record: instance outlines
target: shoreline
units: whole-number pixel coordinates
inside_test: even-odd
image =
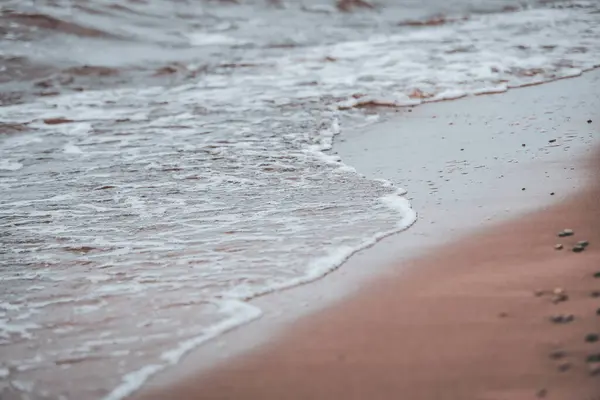
[[[185,380],[172,387],[142,395],[142,399],[177,398],[182,399],[211,398],[288,399],[325,398],[397,398],[397,393],[410,394],[410,399],[511,399],[545,398],[554,399],[591,398],[600,391],[600,363],[585,360],[598,354],[598,344],[587,338],[600,332],[597,310],[598,269],[600,233],[594,225],[600,222],[600,187],[596,185],[570,200],[444,246],[409,263],[408,268],[390,272],[344,302],[315,314],[292,325],[272,343],[193,380]],[[590,241],[590,248],[579,254],[569,250],[576,240]],[[557,239],[556,232],[563,226],[573,226],[575,236]],[[555,242],[564,242],[564,250],[554,250]]]
[[[380,266],[387,266],[394,264],[394,260],[405,260],[418,254],[419,250],[406,248],[413,246],[421,251],[449,240],[446,236],[423,224],[429,222],[434,222],[453,236],[467,234],[481,226],[470,226],[468,222],[455,229],[450,226],[457,220],[431,211],[442,207],[434,207],[427,201],[414,208],[420,213],[424,209],[423,220],[406,232],[384,240],[367,250],[355,255],[332,277],[328,277],[304,287],[289,289],[284,292],[267,296],[268,300],[260,298],[250,302],[265,308],[265,316],[262,320],[233,331],[196,351],[185,359],[181,365],[153,379],[145,388],[149,390],[179,381],[183,375],[193,376],[214,366],[227,363],[227,359],[254,347],[277,335],[277,331],[283,330],[283,336],[290,331],[287,327],[301,316],[309,314],[308,320],[312,319],[314,314],[333,303],[333,307],[339,307],[339,303],[348,296],[352,299],[356,292],[373,280],[377,280],[391,272],[391,267],[377,267],[367,271],[359,271],[357,265],[366,262]],[[537,158],[524,153],[520,162],[525,163],[532,160],[533,164],[547,168],[544,162],[549,160],[554,172],[553,178],[561,174],[569,180],[568,185],[561,183],[565,187],[558,191],[557,196],[550,198],[546,192],[543,200],[540,196],[540,183],[532,184],[539,189],[536,193],[529,192],[510,204],[510,212],[500,213],[492,207],[492,213],[500,214],[488,220],[483,227],[495,224],[494,219],[506,219],[553,201],[563,199],[584,185],[578,178],[578,174],[568,170],[568,165],[574,165],[568,159],[554,153],[545,160],[540,154],[549,154],[546,148],[541,148]],[[447,116],[453,116],[453,110],[475,101],[472,97],[451,102],[433,103],[416,108],[414,113],[382,123],[378,129],[389,130],[386,125],[406,121],[407,116],[418,120],[412,125],[422,126],[425,118],[431,118],[427,114],[443,112]],[[341,153],[345,162],[356,167],[362,173],[376,177],[377,166],[370,169],[350,160],[353,152],[339,143],[333,148]],[[409,188],[416,199],[427,197],[429,188],[414,188],[399,179],[402,185]],[[365,144],[345,131],[341,138],[358,146]],[[507,98],[509,93],[525,91],[530,88],[519,89],[496,96],[485,96],[485,98]],[[545,94],[547,86],[557,84],[554,82],[547,85],[533,87]],[[479,215],[490,211],[490,207],[484,206],[474,214]],[[434,116],[434,122],[439,129],[446,124]],[[582,147],[573,142],[570,146],[581,154]],[[270,333],[265,338],[265,331],[275,327],[275,333]],[[591,78],[587,74],[569,81]],[[560,172],[558,166],[562,161],[564,170]],[[396,247],[403,249],[405,254],[399,254]],[[364,152],[357,152],[356,157],[363,157]],[[364,157],[369,162],[373,163],[373,157]],[[466,207],[475,208],[472,200]],[[525,167],[514,168],[517,173]],[[471,183],[467,194],[473,192]],[[490,203],[490,198],[484,199],[483,203]],[[427,181],[426,177],[420,177],[423,182]],[[275,300],[276,306],[268,304]],[[598,77],[597,71],[590,74]],[[481,110],[474,110],[475,116]],[[281,315],[291,311],[291,315]]]

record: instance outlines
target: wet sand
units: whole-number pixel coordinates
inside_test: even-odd
[[[487,155],[485,163],[492,171],[481,177],[471,175],[465,187],[489,185],[490,174],[502,172],[505,179],[491,183],[498,188],[478,198],[468,191],[470,201],[461,198],[455,181],[453,195],[443,194],[439,200],[426,179],[413,183],[417,211],[425,210],[418,224],[391,244],[410,241],[409,235],[421,235],[421,242],[433,241],[425,223],[438,222],[436,230],[453,239],[411,260],[399,260],[355,294],[289,325],[267,343],[234,359],[227,360],[205,373],[190,374],[163,387],[150,387],[137,398],[146,399],[321,399],[490,399],[595,399],[600,393],[600,376],[594,355],[600,354],[600,343],[588,334],[600,334],[600,294],[600,279],[593,276],[600,271],[600,216],[599,153],[572,152],[567,141],[560,146],[561,153],[577,155],[578,160],[562,155],[563,163],[549,155],[548,138],[530,128],[513,142],[525,141],[529,147],[541,145],[536,153],[526,153],[536,161],[504,168],[506,162],[494,164],[492,146],[499,146],[487,137],[476,138],[461,127],[465,150]],[[575,128],[584,136],[585,121],[576,127],[558,123],[561,108],[568,114],[582,107],[576,103],[566,107],[569,98],[589,99],[590,93],[578,92],[590,77],[499,95],[497,99],[518,98],[527,103],[528,92],[544,97],[538,106],[529,101],[528,111],[541,116],[549,104],[558,104],[549,125],[561,128],[551,134],[554,139]],[[481,120],[482,109],[499,110],[497,100],[487,98],[437,105],[419,114],[416,126],[426,127],[425,115],[443,109],[457,121],[452,111],[475,101],[481,104],[466,121]],[[505,207],[504,222],[485,222],[477,202],[492,206],[482,209],[493,213]],[[464,226],[477,229],[468,236],[451,227],[461,218]],[[500,108],[511,116],[502,124],[513,125],[515,105]],[[429,131],[441,135],[429,126],[419,137],[429,143],[441,139],[427,136]],[[591,243],[581,252],[572,252],[572,246],[583,239]],[[524,208],[515,206],[518,197],[533,193]],[[558,232],[569,227],[575,235],[558,238]],[[587,178],[584,185],[571,180],[575,168],[577,176]],[[385,242],[372,248],[371,254],[385,252]],[[448,157],[452,146],[446,140],[442,152]],[[534,168],[548,180],[535,180]],[[370,258],[358,257],[353,261],[368,264]],[[505,152],[514,147],[512,143],[502,145]],[[448,126],[437,119],[435,127]],[[520,192],[525,178],[527,191]],[[459,208],[451,204],[460,198]],[[579,150],[595,142],[579,145]]]
[[[388,399],[592,399],[600,393],[600,363],[586,361],[587,357],[600,354],[600,344],[586,342],[586,335],[600,332],[600,298],[593,292],[600,289],[600,279],[593,276],[600,271],[600,189],[595,187],[570,200],[449,245],[411,263],[409,272],[391,274],[342,304],[319,313],[297,324],[268,346],[195,379],[140,397],[144,399],[363,399],[367,398]],[[570,250],[579,240],[588,240],[591,244],[580,254]],[[557,237],[557,232],[565,228],[574,229],[575,235],[564,238]],[[565,322],[552,321],[559,316],[565,316]],[[553,248],[559,243],[565,247],[561,250]]]

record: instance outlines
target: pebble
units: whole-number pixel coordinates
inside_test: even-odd
[[[589,242],[585,240],[577,242],[577,245],[580,246],[584,247],[584,248],[588,246],[589,244]]]
[[[594,278],[600,278],[600,271],[593,274]]]
[[[553,323],[555,323],[559,324],[572,322],[574,319],[574,315],[572,314],[568,314],[562,315],[564,314],[559,314],[557,315],[551,316],[550,319]]]
[[[594,343],[598,341],[599,339],[599,335],[594,333],[590,333],[585,336],[585,341],[589,343]]]
[[[558,287],[553,290],[553,294],[558,295],[563,294],[565,292],[563,288]]]
[[[558,365],[558,370],[561,372],[565,372],[571,368],[571,364],[568,362],[563,362]]]
[[[540,297],[544,295],[545,293],[545,291],[540,289],[534,291],[534,295],[537,297]]]
[[[547,394],[548,391],[545,389],[540,389],[536,394],[537,397],[540,398],[545,398]]]
[[[577,245],[575,245],[572,249],[573,252],[579,253],[584,251],[585,250],[585,246]]]
[[[600,374],[600,362],[595,362],[597,363],[592,363],[588,364],[588,370],[590,375],[594,376]]]
[[[571,229],[565,229],[558,233],[559,238],[560,237],[564,237],[571,236],[574,234],[574,231]]]
[[[591,124],[592,122],[591,118],[590,120],[587,121],[588,124]]]
[[[596,314],[600,316],[600,309],[599,307],[596,311]]]
[[[600,297],[600,291],[596,290],[595,290],[590,293],[590,295],[591,297],[596,298]]]
[[[591,354],[587,356],[586,361],[588,363],[600,363],[600,353],[594,353],[596,354]]]
[[[561,250],[563,249],[563,245],[561,244],[557,244],[553,247],[557,250]]]
[[[556,142],[556,139],[551,139],[550,138],[549,143],[553,143]]]
[[[556,350],[552,352],[549,355],[550,358],[556,360],[563,358],[567,355],[566,354],[564,351],[560,350]]]
[[[552,301],[552,302],[556,304],[562,302],[569,300],[567,295],[563,293],[564,294],[560,294],[553,296]]]

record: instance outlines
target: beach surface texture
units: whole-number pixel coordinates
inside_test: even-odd
[[[598,179],[600,128],[600,0],[0,0],[0,400],[248,399],[253,400],[319,399],[488,400],[543,398],[573,400],[598,400],[599,283]]]
[[[331,306],[289,322],[266,342],[199,374],[190,373],[189,362],[182,379],[142,392],[138,399],[431,399],[595,399],[600,392],[600,241],[599,131],[600,73],[595,71],[577,78],[486,96],[421,106],[365,132],[354,131],[334,148],[346,161],[371,177],[410,175],[414,208],[420,211],[418,223],[402,235],[402,240],[387,240],[356,256],[341,278],[334,273],[296,298],[321,298],[336,279],[351,282],[349,275],[364,276],[359,270],[384,259],[389,265],[354,294],[340,296]],[[393,262],[393,257],[406,247],[412,247],[414,257]],[[277,295],[260,301],[277,302]],[[228,341],[220,348],[226,354]],[[401,151],[404,158],[393,157]]]

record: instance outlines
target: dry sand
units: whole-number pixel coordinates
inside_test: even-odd
[[[464,223],[480,229],[412,260],[399,262],[353,296],[291,324],[269,343],[204,373],[194,375],[162,388],[151,387],[137,399],[370,399],[514,400],[539,398],[573,400],[600,399],[600,372],[593,374],[600,364],[586,361],[590,355],[600,355],[600,342],[586,342],[586,335],[600,332],[600,297],[593,297],[593,291],[600,291],[600,278],[594,278],[600,267],[600,152],[587,161],[579,160],[594,179],[575,195],[565,189],[557,203],[546,205],[540,200],[538,210],[524,215],[508,213],[512,220],[479,226],[480,216]],[[512,184],[519,184],[519,172],[525,176],[531,164],[513,167]],[[573,253],[572,246],[582,239],[591,243],[583,252]],[[559,238],[556,234],[564,228],[574,229],[574,236]],[[439,219],[456,221],[456,217],[435,215]],[[461,219],[466,217],[465,210],[456,210]],[[506,198],[498,197],[499,207],[507,202]],[[537,183],[535,189],[544,190],[545,185]],[[558,242],[565,247],[561,250],[554,249]],[[493,203],[493,198],[487,198],[484,203]],[[474,177],[469,185],[478,185]],[[556,101],[567,101],[556,95]]]

